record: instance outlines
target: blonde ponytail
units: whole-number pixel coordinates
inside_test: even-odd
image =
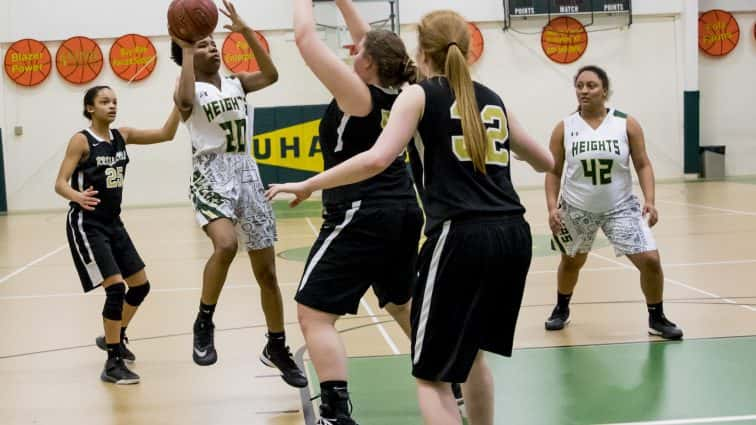
[[[486,159],[488,152],[488,146],[486,133],[480,114],[472,80],[468,67],[466,58],[456,43],[451,43],[447,52],[445,67],[445,73],[455,96],[459,113],[462,119],[462,127],[465,147],[472,160],[475,170],[486,175]]]
[[[458,112],[461,117],[465,147],[473,163],[474,169],[482,174],[486,174],[486,158],[490,148],[487,142],[487,134],[481,117],[467,60],[467,52],[469,51],[470,35],[467,23],[464,18],[456,12],[448,10],[443,10],[430,13],[423,18],[418,28],[419,46],[430,62],[436,72],[444,72],[456,99]]]

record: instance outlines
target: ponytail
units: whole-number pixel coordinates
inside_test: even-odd
[[[472,160],[474,169],[486,175],[486,160],[489,148],[485,128],[482,121],[475,94],[473,82],[468,67],[466,58],[462,51],[456,43],[450,43],[446,56],[445,73],[456,99],[458,111],[461,117],[465,147]]]

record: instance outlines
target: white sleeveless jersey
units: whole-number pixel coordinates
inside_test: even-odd
[[[239,153],[249,154],[253,125],[253,109],[246,103],[246,95],[241,82],[236,77],[221,77],[221,90],[212,84],[201,82],[195,82],[195,98],[192,112],[186,123],[192,143],[192,149],[194,157],[204,156],[208,154]]]
[[[562,198],[569,204],[583,210],[593,212],[603,212],[612,210],[632,195],[632,178],[630,168],[630,150],[627,133],[627,115],[612,108],[599,127],[595,130],[585,122],[578,112],[571,115],[564,120],[565,177],[561,193]]]

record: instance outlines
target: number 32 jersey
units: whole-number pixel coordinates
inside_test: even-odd
[[[192,143],[192,149],[194,157],[204,156],[209,154],[240,153],[250,154],[249,147],[253,125],[253,109],[246,103],[246,94],[240,80],[234,77],[221,77],[221,90],[212,84],[201,82],[195,82],[195,98],[192,112],[186,123]]]
[[[630,168],[630,150],[627,133],[627,115],[612,108],[608,110],[604,120],[597,129],[593,129],[577,112],[564,119],[565,176],[562,191],[562,198],[569,204],[579,209],[592,212],[603,212],[613,210],[632,195],[632,178]]]
[[[425,93],[425,109],[416,134],[414,146],[410,151],[414,179],[417,185],[422,188],[421,194],[427,218],[426,234],[430,234],[447,220],[523,214],[525,210],[512,184],[510,174],[510,152],[508,120],[503,102],[497,94],[479,83],[473,83],[480,114],[486,130],[487,140],[486,175],[474,170],[472,160],[465,147],[461,118],[455,97],[445,77],[435,77],[419,83]]]

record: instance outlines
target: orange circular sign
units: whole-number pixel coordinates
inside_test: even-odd
[[[254,72],[259,70],[259,66],[249,45],[241,33],[236,32],[232,32],[225,38],[222,48],[222,60],[226,67],[233,73],[242,72]],[[261,33],[256,31],[255,35],[258,41],[266,52],[270,53],[269,43]]]
[[[470,33],[470,46],[468,54],[468,62],[472,64],[476,63],[482,55],[484,50],[484,38],[479,28],[473,22],[468,22],[468,26]]]
[[[699,25],[698,38],[699,49],[711,56],[723,56],[728,54],[737,46],[739,39],[739,26],[733,15],[728,12],[722,10],[714,9],[701,14],[698,21]]]
[[[111,47],[109,54],[110,64],[115,74],[122,79],[129,82],[140,81],[148,77],[154,70],[157,60],[157,53],[155,48],[149,39],[143,36],[135,34],[128,34],[117,39]]]
[[[4,59],[5,71],[9,78],[19,85],[31,87],[42,83],[50,74],[52,67],[52,58],[50,53],[46,46],[39,41],[31,39],[22,39],[9,46]]]
[[[103,67],[103,57],[102,52],[99,46],[94,40],[81,36],[75,36],[63,42],[56,53],[56,64],[59,74],[67,81],[74,84],[85,84],[90,82],[98,76]]]
[[[564,16],[552,18],[549,22],[543,29],[541,37],[542,48],[545,54],[553,61],[562,64],[568,64],[576,61],[583,55],[587,48],[588,42],[588,35],[582,23],[572,17]]]

